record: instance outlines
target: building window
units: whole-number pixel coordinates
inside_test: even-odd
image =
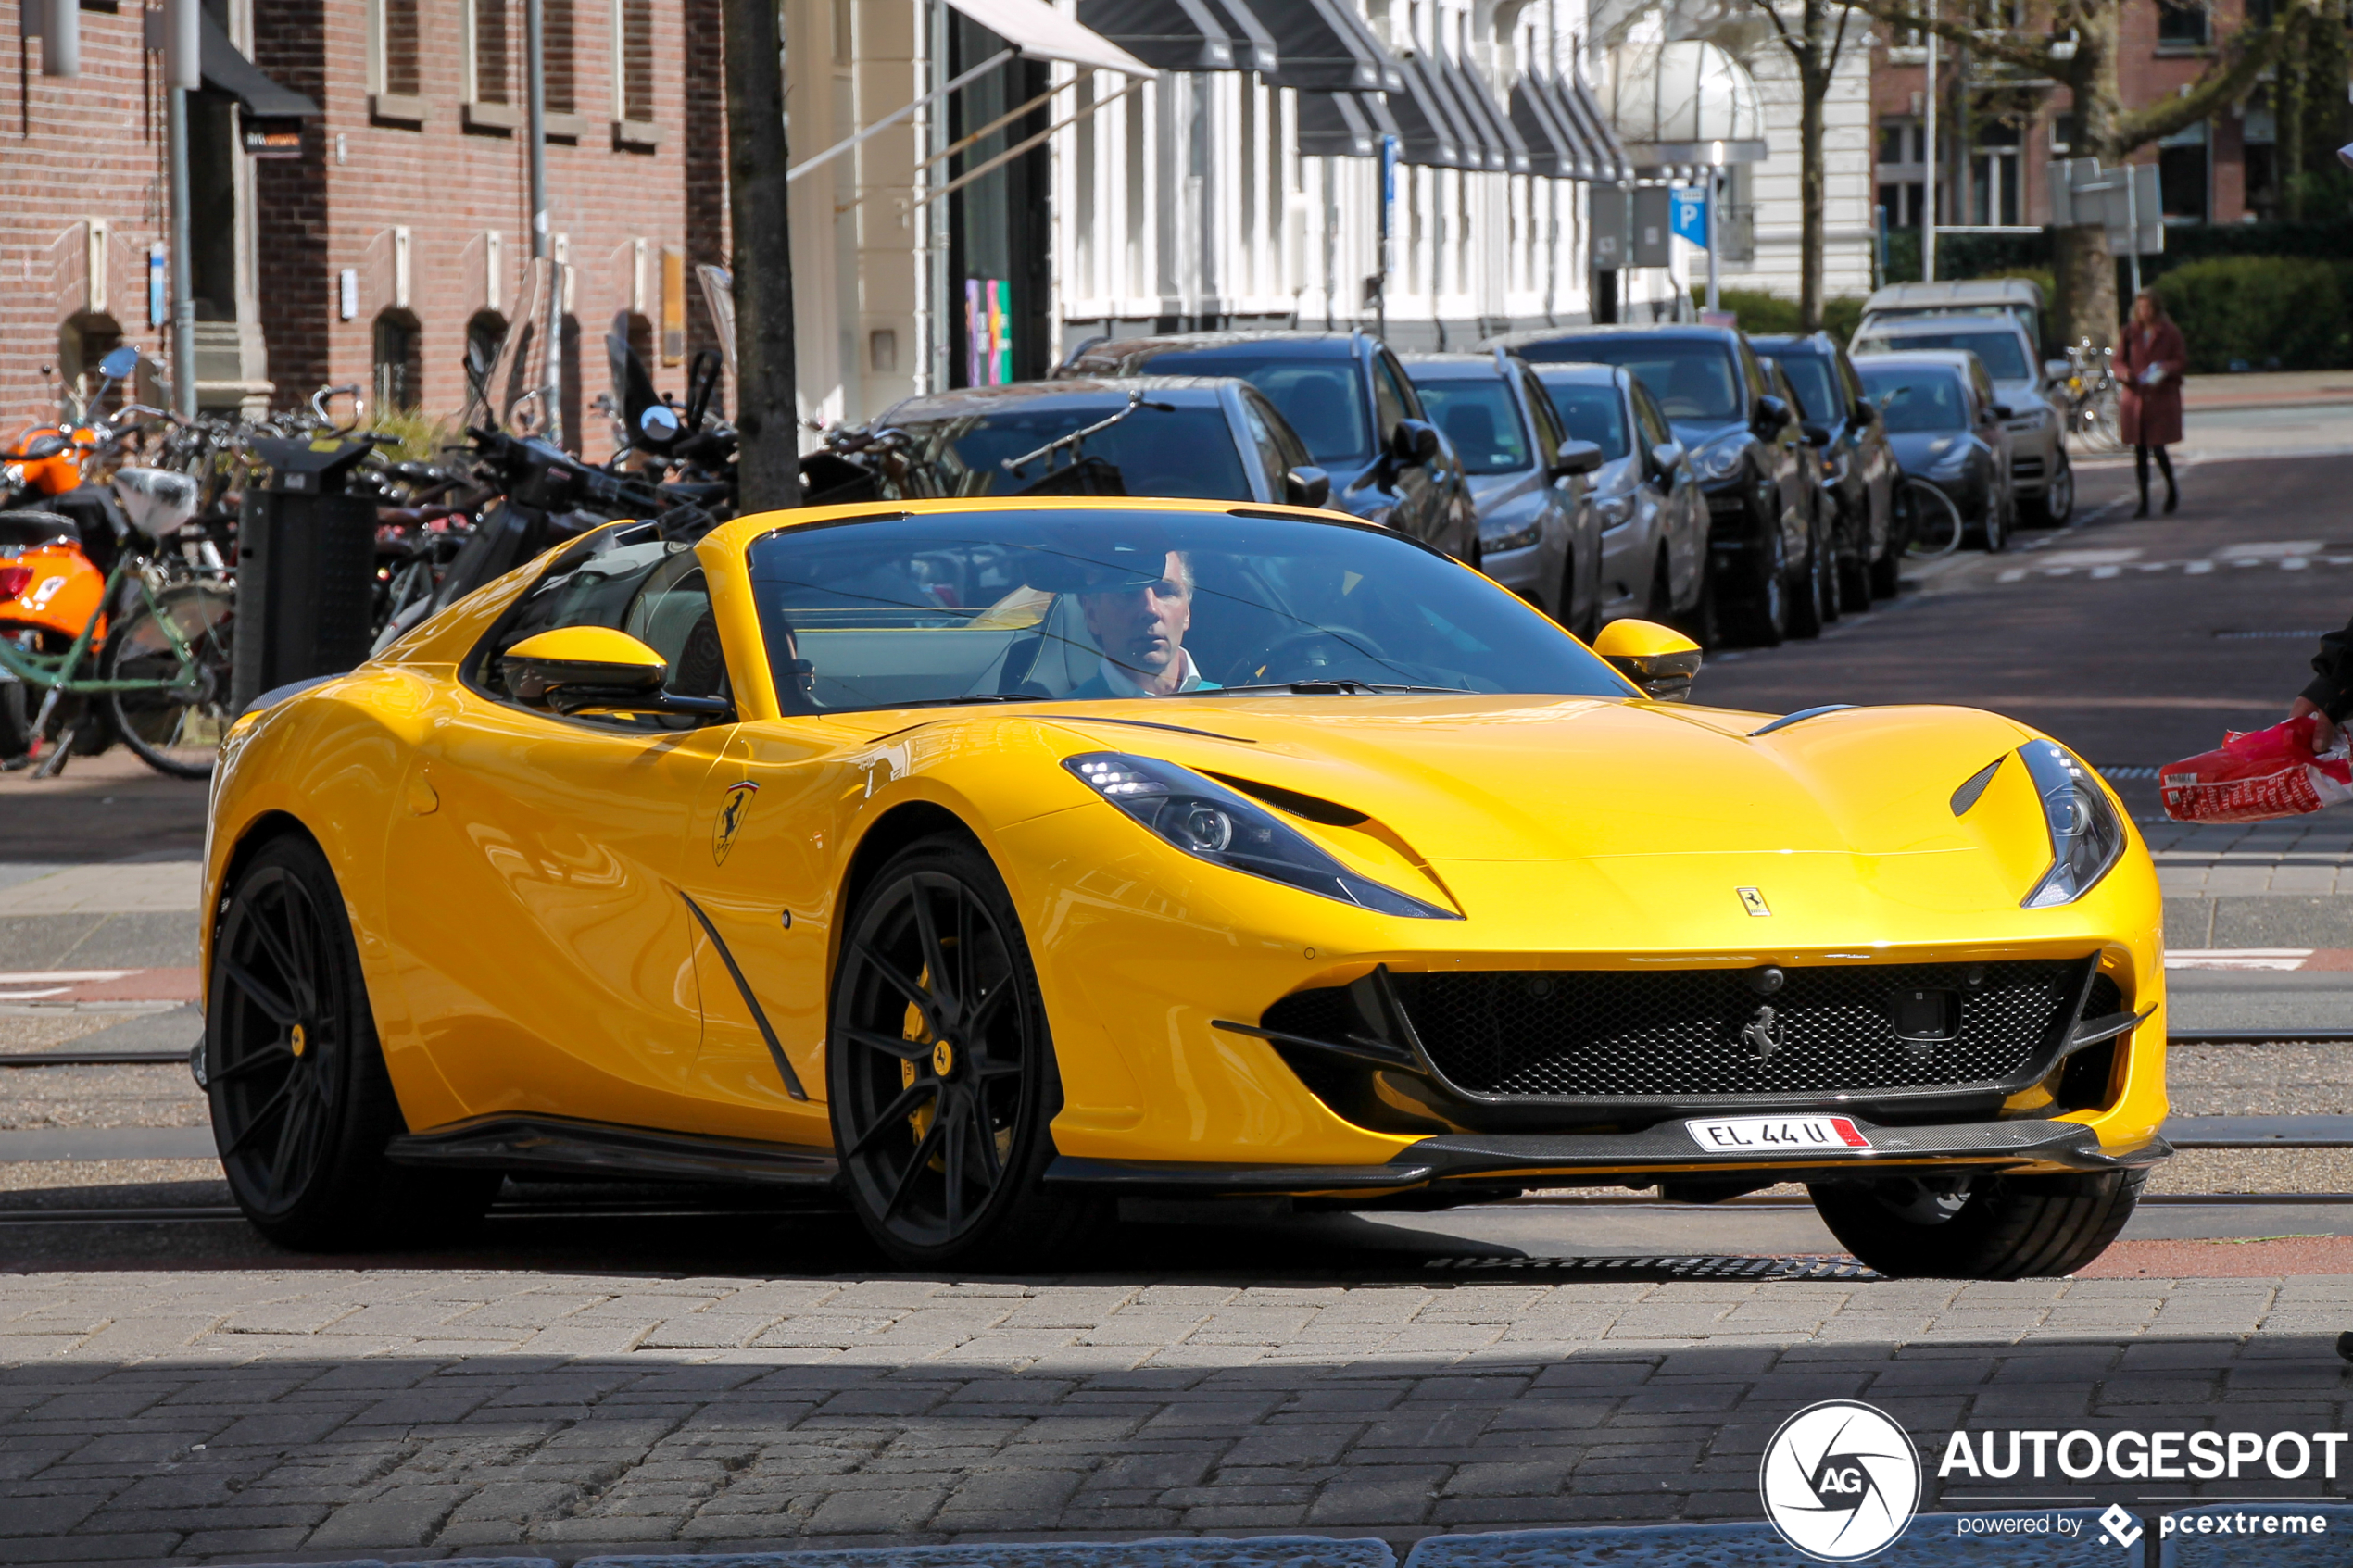
[[[1981,126],[1972,157],[1971,223],[1984,225],[2017,226],[2020,222],[2020,132],[2019,127],[1995,121]]]
[[[2204,48],[2210,43],[2209,18],[2206,6],[2195,0],[2179,3],[2175,0],[2158,0],[2158,47],[2160,52]]]
[[[573,117],[578,115],[574,0],[542,0],[544,104],[547,115]]]
[[[2164,220],[2168,224],[2200,224],[2208,221],[2209,151],[2207,123],[2201,122],[2162,139],[2158,144],[2159,181]]]
[[[644,147],[659,146],[661,137],[655,118],[653,0],[613,0],[613,48],[618,66],[614,81],[614,130],[616,144]]]
[[[422,333],[415,317],[404,310],[386,310],[375,320],[373,337],[373,390],[376,408],[386,411],[413,408],[421,400],[422,386]]]
[[[416,124],[424,119],[422,76],[420,9],[423,0],[373,0],[369,8],[368,59],[371,116],[377,120]]]
[[[510,132],[519,123],[510,77],[511,53],[509,0],[467,0],[464,9],[465,78],[464,119],[467,127]]]

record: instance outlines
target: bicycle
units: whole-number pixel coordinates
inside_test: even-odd
[[[2112,370],[2113,350],[2095,350],[2087,337],[2066,352],[2070,370],[2062,387],[2054,389],[2065,403],[2062,411],[2066,431],[2079,439],[2087,452],[2121,451],[2119,385]]]
[[[165,469],[123,468],[112,476],[112,490],[121,519],[116,554],[82,622],[62,651],[54,649],[59,629],[0,623],[0,671],[19,701],[31,690],[43,693],[38,711],[24,731],[31,746],[45,736],[61,703],[69,698],[94,699],[123,742],[148,766],[170,776],[199,780],[210,776],[220,741],[228,728],[235,589],[226,572],[165,551],[197,510],[203,490],[196,477]],[[44,535],[41,549],[53,556],[80,558],[82,573],[91,571],[76,524],[62,515],[22,511],[7,515],[29,523],[46,518],[47,525],[25,529],[24,539]],[[70,724],[41,762],[37,777],[55,777],[73,752],[85,716]],[[23,564],[37,554],[20,544],[14,553],[17,594],[41,591],[31,583],[49,566]],[[105,430],[101,453],[119,447],[126,432],[113,425]]]
[[[1895,497],[1898,526],[1902,529],[1905,557],[1917,560],[1938,559],[1951,555],[1959,547],[1966,527],[1959,508],[1942,488],[1924,479],[1907,477],[1897,486]]]

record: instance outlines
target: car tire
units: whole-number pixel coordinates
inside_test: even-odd
[[[301,1250],[348,1251],[459,1237],[480,1222],[502,1179],[495,1172],[432,1171],[395,1165],[386,1155],[391,1140],[408,1131],[384,1064],[343,897],[325,856],[307,835],[287,832],[257,847],[238,866],[216,923],[201,1060],[216,1144],[233,1198],[257,1231],[279,1245]]]
[[[2054,470],[2041,495],[2029,504],[2031,514],[2039,526],[2064,527],[2074,513],[2075,485],[2070,458],[2062,443],[2057,450]]]
[[[945,834],[920,840],[892,857],[856,900],[833,986],[827,1079],[836,1145],[850,1205],[875,1243],[896,1261],[913,1268],[948,1269],[976,1262],[995,1271],[1047,1262],[1068,1249],[1102,1216],[1101,1200],[1045,1186],[1043,1176],[1055,1153],[1050,1128],[1062,1097],[1044,1003],[1012,898],[989,858],[968,837]]]
[[[1825,546],[1817,517],[1808,526],[1806,549],[1803,563],[1797,563],[1790,595],[1789,631],[1792,636],[1805,641],[1818,637],[1831,616],[1829,607],[1829,576]]]
[[[24,682],[15,679],[0,679],[0,768],[20,767],[29,763],[32,742],[28,688]]]
[[[1886,1276],[1997,1280],[2071,1274],[2098,1257],[2119,1235],[2135,1209],[2145,1177],[2144,1171],[2048,1176],[1988,1175],[1963,1179],[1943,1192],[1913,1177],[1811,1184],[1809,1192],[1823,1223],[1860,1261]]]
[[[1872,563],[1867,562],[1859,553],[1852,556],[1840,556],[1836,563],[1837,592],[1842,612],[1849,614],[1859,614],[1869,611],[1876,596],[1872,574]]]
[[[1716,575],[1712,560],[1703,559],[1697,573],[1699,583],[1698,592],[1690,608],[1677,616],[1668,618],[1667,623],[1681,630],[1705,649],[1718,648],[1723,645],[1724,635]]]
[[[1668,552],[1663,546],[1656,557],[1642,616],[1659,624],[1672,624],[1674,618],[1671,569]]]

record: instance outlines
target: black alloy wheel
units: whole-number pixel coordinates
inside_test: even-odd
[[[2038,524],[2046,527],[2061,527],[2067,523],[2073,514],[2075,503],[2075,483],[2069,457],[2062,441],[2055,447],[2054,469],[2042,495],[2030,504],[2030,511]]]
[[[239,867],[214,935],[202,1061],[216,1143],[234,1199],[257,1230],[290,1248],[333,1251],[430,1238],[447,1240],[479,1221],[499,1182],[496,1173],[422,1172],[393,1166],[384,1156],[389,1140],[407,1130],[384,1064],[343,900],[327,860],[310,839],[288,833],[258,847]]]
[[[2136,1207],[2147,1173],[2136,1171],[2047,1176],[1976,1175],[1879,1178],[1809,1185],[1809,1193],[1823,1223],[1859,1261],[1886,1276],[2001,1280],[2070,1274],[2097,1258],[2122,1230]]]
[[[875,1240],[898,1261],[942,1268],[970,1261],[999,1269],[1046,1261],[1097,1218],[1098,1204],[1049,1191],[1040,1181],[1054,1154],[1049,1125],[1062,1099],[1045,1010],[1015,910],[994,866],[977,846],[960,836],[939,835],[909,846],[885,866],[857,902],[835,981],[827,1071],[835,1137],[852,1206]]]

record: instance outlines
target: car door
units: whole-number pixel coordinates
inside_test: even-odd
[[[1999,400],[1989,374],[1981,360],[1972,354],[1969,359],[1969,381],[1979,420],[1978,433],[1994,453],[1994,487],[2006,509],[2014,504],[2012,438],[2006,422],[1994,411]]]
[[[1457,457],[1441,434],[1440,457],[1426,464],[1402,465],[1392,461],[1385,465],[1397,494],[1396,513],[1399,530],[1467,560],[1476,554],[1477,528]],[[1385,347],[1375,346],[1369,352],[1378,428],[1385,450],[1402,419],[1427,420],[1427,415],[1401,368]],[[1385,466],[1376,462],[1376,473]]]
[[[1604,599],[1602,548],[1588,475],[1549,476],[1560,447],[1570,439],[1550,398],[1530,370],[1516,364],[1514,379],[1524,419],[1533,431],[1536,458],[1551,516],[1544,524],[1544,537],[1560,540],[1558,560],[1548,560],[1548,567],[1559,574],[1553,580],[1570,585],[1556,616],[1563,624],[1577,628],[1595,623]]]
[[[1770,394],[1789,406],[1780,427],[1764,436],[1779,506],[1786,558],[1793,572],[1806,559],[1811,501],[1805,474],[1796,405],[1784,389],[1777,387],[1744,337],[1739,341],[1738,357],[1753,410],[1756,397]]]
[[[1884,420],[1877,417],[1863,418],[1858,411],[1868,404],[1860,381],[1845,351],[1833,349],[1833,362],[1838,383],[1848,404],[1848,424],[1854,433],[1855,451],[1854,462],[1865,504],[1868,533],[1866,538],[1867,559],[1878,559],[1885,550],[1892,524],[1894,486],[1900,472],[1885,432]]]
[[[386,939],[408,1017],[387,1032],[416,1040],[468,1114],[537,1114],[654,1127],[693,1124],[688,1081],[702,1031],[689,913],[677,894],[676,872],[693,805],[731,727],[665,719],[569,717],[522,701],[507,685],[502,652],[527,635],[568,626],[601,625],[672,641],[673,685],[687,664],[691,625],[648,625],[647,615],[696,563],[685,546],[659,540],[650,525],[616,525],[575,543],[515,604],[411,724],[402,797],[385,842]]]
[[[1655,536],[1667,544],[1674,603],[1687,606],[1700,590],[1699,577],[1706,569],[1707,511],[1689,454],[1685,454],[1670,469],[1659,469],[1650,455],[1662,445],[1676,444],[1669,422],[1646,387],[1630,374],[1625,379],[1634,412],[1634,427],[1648,477],[1643,488],[1656,506]]]

